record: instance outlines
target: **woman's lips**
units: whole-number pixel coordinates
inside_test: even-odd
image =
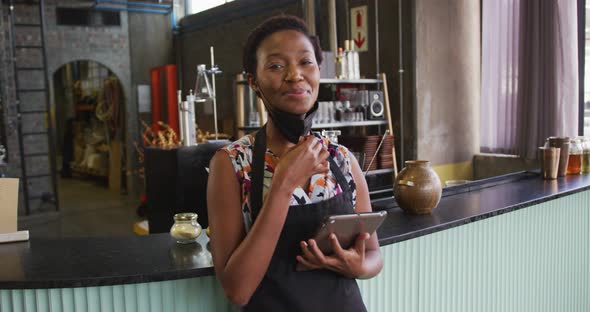
[[[284,93],[285,96],[294,97],[302,97],[307,96],[308,93],[309,95],[309,91],[302,89],[296,88],[298,89],[292,89],[285,92]]]

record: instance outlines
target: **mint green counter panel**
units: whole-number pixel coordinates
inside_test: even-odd
[[[382,247],[384,267],[380,275],[373,279],[358,281],[369,311],[450,311],[455,312],[524,311],[590,311],[590,190],[519,210],[410,240]],[[0,312],[43,311],[81,312],[86,311],[130,312],[159,311],[237,311],[223,296],[223,292],[213,276],[197,278],[149,283],[82,288],[23,290],[0,290]]]
[[[222,290],[213,275],[205,277],[149,283],[79,288],[20,290],[0,290],[0,312],[55,312],[59,311],[70,312],[92,312],[96,311],[107,312],[150,312],[163,311],[186,312],[201,311],[205,312],[214,311],[238,311],[225,298]]]
[[[381,273],[375,279],[358,281],[369,311],[449,311],[456,312],[517,311],[521,312],[556,311],[590,311],[590,190],[540,204],[414,239],[382,247],[382,253],[385,264]]]

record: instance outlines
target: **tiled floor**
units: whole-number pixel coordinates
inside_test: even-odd
[[[94,181],[75,179],[59,179],[60,212],[49,212],[41,215],[19,218],[19,230],[29,230],[30,237],[91,237],[135,235],[133,231],[133,224],[141,219],[136,213],[139,202],[137,198],[112,192],[106,187]]]

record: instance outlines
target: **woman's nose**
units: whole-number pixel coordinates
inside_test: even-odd
[[[299,81],[303,79],[301,72],[297,67],[293,66],[292,66],[287,69],[285,80],[286,81]]]

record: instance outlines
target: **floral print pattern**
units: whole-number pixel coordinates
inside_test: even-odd
[[[236,176],[241,187],[241,207],[246,231],[249,231],[252,223],[250,200],[251,186],[252,188],[251,174],[254,143],[254,135],[247,135],[221,149],[229,155],[235,171]],[[294,190],[291,200],[290,205],[302,205],[319,202],[333,197],[339,194],[343,191],[336,181],[336,179],[331,170],[324,174],[316,174],[312,176],[307,191],[300,187]],[[313,134],[320,139],[343,174],[353,194],[353,207],[356,202],[356,189],[351,170],[350,153],[346,147],[330,142],[326,137],[322,137],[318,132]],[[268,191],[274,174],[274,169],[280,159],[268,148],[265,155],[265,166],[263,192],[263,199]]]

